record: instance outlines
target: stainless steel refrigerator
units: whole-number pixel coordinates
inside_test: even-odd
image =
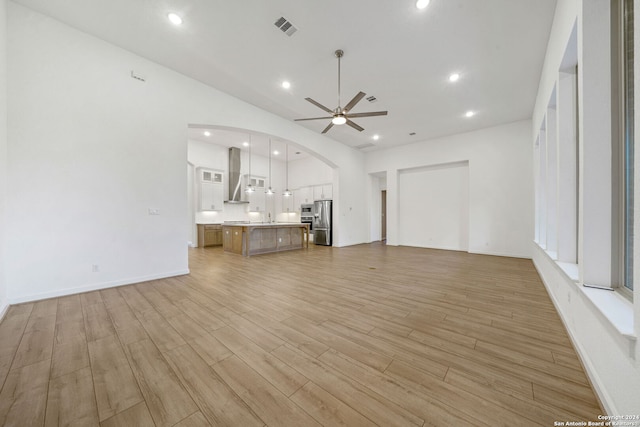
[[[314,244],[319,245],[332,246],[332,200],[319,200],[314,202],[314,217],[313,221],[314,239]]]

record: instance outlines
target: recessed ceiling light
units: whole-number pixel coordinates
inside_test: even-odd
[[[169,13],[167,16],[171,23],[175,25],[181,25],[183,21],[181,17],[175,13]]]
[[[455,82],[459,80],[460,76],[458,73],[454,73],[450,75],[448,79],[449,79],[450,82]]]
[[[473,111],[468,111],[465,113],[465,117],[469,118],[474,116],[476,113]]]
[[[279,155],[279,151],[275,150],[274,152],[273,150],[273,155]]]
[[[285,89],[289,89],[291,87],[291,83],[288,81],[283,81],[282,83],[282,87]]]
[[[419,9],[424,9],[429,5],[430,1],[431,0],[417,0],[416,3],[416,7]]]
[[[245,141],[242,145],[246,147],[249,146],[249,143]]]
[[[379,140],[380,136],[378,134],[374,134],[376,135],[373,135],[372,139],[375,140]]]
[[[205,131],[204,134],[204,135],[208,137],[212,134],[208,131]]]

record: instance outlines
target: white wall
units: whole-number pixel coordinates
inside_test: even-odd
[[[611,415],[640,414],[640,365],[638,361],[639,348],[637,336],[640,325],[640,297],[636,287],[634,302],[630,303],[616,292],[591,290],[582,286],[582,281],[608,286],[611,280],[609,269],[611,264],[611,187],[610,110],[609,51],[609,19],[602,19],[608,15],[609,0],[558,0],[533,116],[531,142],[532,146],[547,112],[547,107],[562,68],[565,49],[569,44],[574,22],[578,23],[577,35],[579,80],[582,84],[579,88],[581,170],[578,241],[580,254],[577,267],[581,279],[574,282],[561,263],[556,262],[544,247],[532,242],[533,260],[574,344],[606,412]],[[639,238],[635,232],[635,271],[640,271]],[[640,176],[636,172],[635,201],[640,204]],[[635,218],[636,230],[640,220],[640,205],[635,206]],[[635,45],[640,47],[640,27],[636,24]],[[636,88],[638,83],[640,67],[636,60]],[[636,171],[640,170],[640,158],[635,157]],[[636,118],[640,112],[640,103],[636,99]],[[636,0],[633,7],[640,7],[640,1]],[[640,140],[640,133],[636,133],[636,141]]]
[[[398,183],[399,204],[398,209],[398,241],[401,245],[463,251],[468,251],[469,223],[469,162],[457,162],[457,163],[424,167],[400,171]]]
[[[401,224],[409,220],[403,211],[409,209],[418,212],[426,212],[430,207],[427,199],[417,198],[407,201],[405,194],[400,194],[399,174],[406,170],[463,162],[469,162],[469,188],[468,207],[469,211],[468,252],[521,257],[531,257],[530,241],[533,234],[533,208],[532,159],[530,141],[531,121],[522,121],[497,127],[420,142],[392,149],[367,153],[366,171],[373,174],[387,172],[387,244],[402,245]],[[425,241],[419,246],[429,246],[429,242]]]
[[[7,190],[7,99],[7,54],[6,50],[7,44],[7,0],[0,0],[0,320],[7,309],[8,301],[8,297],[6,277],[5,248],[5,244],[7,229],[5,215],[5,205]]]
[[[296,189],[301,187],[308,186],[332,183],[333,181],[333,169],[321,161],[313,157],[305,157],[301,159],[294,159],[290,158],[289,167],[289,179],[290,189]]]
[[[365,177],[362,153],[236,99],[216,90],[14,3],[9,3],[8,75],[11,82],[8,93],[9,122],[8,133],[8,170],[11,186],[8,191],[6,276],[9,284],[8,298],[13,303],[188,272],[186,238],[188,234],[187,180],[185,170],[187,155],[187,124],[192,123],[247,129],[295,142],[343,172],[344,181],[334,188],[336,246],[363,243],[367,237],[367,226],[361,219],[366,213],[363,192]],[[130,77],[131,69],[145,74],[147,81],[141,82]],[[160,216],[148,216],[148,208],[160,209]],[[92,272],[92,265],[99,265],[99,273]]]

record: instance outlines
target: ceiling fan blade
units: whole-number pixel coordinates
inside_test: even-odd
[[[304,99],[308,100],[307,101],[315,105],[325,111],[329,113],[333,114],[333,111],[330,109],[324,106],[311,98],[308,97]]]
[[[328,126],[321,132],[322,134],[326,133],[334,126],[333,122],[330,122]]]
[[[348,117],[351,118],[367,117],[374,116],[381,116],[386,115],[389,113],[386,111],[380,111],[376,112],[369,112],[359,113],[347,114]]]
[[[351,110],[366,94],[364,92],[360,91],[344,108],[347,112]]]
[[[363,128],[352,121],[348,119],[347,118],[346,124],[355,129],[361,132],[362,131],[365,129]]]
[[[310,118],[294,119],[294,121],[304,121],[313,120],[328,119],[332,119],[333,117],[331,116],[329,117],[322,117]]]

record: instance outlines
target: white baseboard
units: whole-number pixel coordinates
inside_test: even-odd
[[[143,282],[159,279],[189,274],[189,269],[175,271],[162,273],[154,275],[144,276],[119,280],[108,282],[95,283],[89,285],[72,288],[62,289],[50,292],[27,295],[15,298],[10,298],[9,303],[12,304],[16,304],[70,295],[97,290]]]
[[[473,254],[488,255],[493,256],[508,257],[515,258],[528,259],[532,259],[532,255],[530,254],[525,255],[525,254],[504,253],[504,252],[482,251],[471,251],[471,250],[467,253]]]

